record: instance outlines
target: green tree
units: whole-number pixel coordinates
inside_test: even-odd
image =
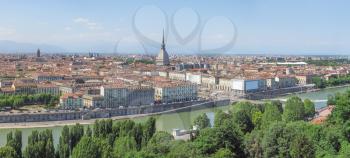
[[[314,83],[317,88],[325,88],[326,87],[326,83],[325,82],[322,78],[318,77],[313,77],[312,79],[312,83]]]
[[[272,157],[288,157],[289,155],[288,151],[289,145],[288,143],[289,141],[284,134],[286,133],[285,130],[286,125],[284,123],[278,122],[274,122],[276,123],[272,123],[266,131],[262,139],[262,145],[263,153],[263,157],[267,158]]]
[[[198,126],[199,129],[203,129],[209,127],[210,127],[210,121],[206,114],[204,112],[203,114],[198,116],[199,117],[196,117],[193,124],[197,126]]]
[[[224,112],[222,110],[218,110],[215,112],[214,123],[214,127],[218,127],[222,125],[226,120],[232,119],[232,115]]]
[[[341,94],[336,94],[335,98],[336,102],[336,105],[332,111],[331,115],[328,117],[327,121],[332,124],[339,124],[339,125],[343,124],[348,120],[350,120],[350,91],[345,92],[347,93]]]
[[[332,95],[328,95],[327,100],[327,105],[335,105],[336,103],[335,97]]]
[[[290,154],[292,158],[311,158],[315,157],[315,150],[313,144],[313,142],[308,139],[304,134],[297,134],[292,141],[290,147]]]
[[[313,102],[309,99],[305,99],[304,101],[305,115],[306,118],[312,118],[315,114],[315,106]]]
[[[204,157],[204,156],[200,154],[194,146],[192,142],[188,141],[179,140],[175,140],[174,142],[173,140],[170,151],[167,156],[167,158],[199,158]]]
[[[253,112],[258,111],[260,110],[256,106],[249,102],[243,101],[245,102],[239,102],[233,105],[231,109],[232,113],[238,113],[236,112],[244,113],[250,117],[251,119]]]
[[[137,150],[137,145],[134,137],[126,136],[124,137],[120,137],[117,139],[116,140],[114,146],[114,156],[117,158],[123,158],[127,153],[134,152]]]
[[[247,153],[247,156],[250,157],[258,158],[262,158],[263,154],[262,146],[262,142],[263,132],[260,130],[254,130],[250,133],[247,133],[244,138],[245,153]]]
[[[254,125],[251,119],[248,114],[247,114],[242,111],[242,112],[239,111],[233,114],[233,122],[237,124],[240,129],[244,134],[250,132],[254,129]]]
[[[69,158],[70,154],[70,142],[69,127],[65,125],[62,130],[61,135],[59,139],[58,149],[57,153],[59,156],[59,158]]]
[[[284,110],[283,109],[283,105],[281,101],[279,100],[275,100],[271,101],[271,104],[275,105],[278,109],[281,114],[282,114]]]
[[[142,142],[146,144],[147,144],[147,143],[152,137],[156,131],[156,119],[152,117],[148,119],[144,125],[143,137],[143,141]]]
[[[213,156],[213,158],[233,158],[238,157],[228,149],[224,148],[222,148],[218,150]]]
[[[84,127],[78,123],[76,125],[71,128],[69,132],[70,132],[69,135],[70,139],[69,144],[70,142],[69,148],[70,146],[70,151],[72,151],[75,146],[80,140],[84,135]]]
[[[54,157],[55,153],[54,147],[53,144],[53,140],[52,131],[48,129],[45,130],[41,132],[35,131],[31,132],[33,133],[28,137],[28,144],[25,149],[24,152],[23,157],[26,158],[41,158]]]
[[[292,96],[294,97],[289,98],[286,103],[285,106],[284,112],[282,116],[284,121],[288,122],[302,120],[304,119],[305,113],[304,104],[300,98],[296,96]]]
[[[78,144],[77,144],[73,150],[72,154],[72,158],[97,158],[101,156],[101,153],[99,152],[99,148],[97,143],[90,137],[84,137],[86,136],[82,137]]]
[[[262,128],[267,128],[269,125],[270,124],[276,121],[280,121],[282,120],[282,116],[280,111],[278,105],[271,102],[266,102],[265,105],[265,110],[262,117]]]
[[[218,149],[223,148],[227,148],[238,156],[240,157],[244,156],[243,146],[243,142],[242,133],[238,126],[234,124],[232,120],[225,120],[221,122],[220,126],[212,128],[208,128],[204,129],[199,132],[199,136],[194,140],[194,144],[195,146],[201,154],[206,155],[210,155],[216,152]]]
[[[342,158],[349,158],[350,156],[350,146],[349,142],[343,141],[345,142],[342,142],[341,148],[339,152],[339,156],[337,157]]]
[[[16,130],[14,134],[13,133],[13,132],[8,133],[7,136],[7,143],[6,145],[11,147],[16,151],[16,155],[20,157],[21,157],[22,153],[22,132],[20,130]]]
[[[5,147],[1,147],[0,150],[0,157],[3,158],[17,158],[21,156],[19,155],[17,155],[16,150],[9,146],[3,146]]]
[[[252,121],[254,125],[254,127],[260,129],[262,124],[262,120],[263,114],[261,111],[257,111],[253,113],[252,116]]]
[[[92,135],[92,131],[90,127],[91,126],[87,126],[87,128],[85,134],[86,136],[91,137]]]
[[[139,123],[135,125],[133,131],[134,135],[133,133],[133,136],[135,139],[137,146],[137,150],[140,150],[142,146],[143,132],[143,128],[142,124]]]
[[[154,154],[155,155],[162,156],[160,155],[165,155],[170,152],[170,148],[174,139],[174,137],[168,133],[163,131],[159,131],[158,133],[157,131],[149,141],[147,145],[146,150],[147,151]]]

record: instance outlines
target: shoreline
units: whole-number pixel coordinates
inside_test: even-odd
[[[89,125],[93,124],[96,120],[107,119],[112,119],[113,121],[117,120],[132,119],[150,116],[155,116],[165,114],[170,114],[172,113],[185,111],[189,109],[194,108],[197,110],[213,107],[228,106],[232,105],[231,104],[225,105],[205,106],[200,106],[204,104],[202,102],[201,104],[197,104],[189,106],[164,111],[160,112],[144,114],[127,115],[121,116],[116,116],[108,118],[97,118],[86,120],[71,120],[53,121],[33,122],[29,122],[9,123],[0,123],[0,130],[3,129],[16,129],[37,128],[44,128],[55,127],[59,127],[66,126],[64,125],[70,126],[74,125],[78,123],[82,125]]]
[[[305,91],[290,93],[288,93],[277,95],[274,97],[267,99],[263,99],[261,100],[266,100],[273,99],[286,96],[290,95],[301,94],[312,92],[317,92],[330,89],[339,88],[344,88],[349,87],[350,89],[350,84],[346,84],[344,85],[340,85],[336,86],[326,87],[322,89],[318,88],[313,89],[309,91]]]

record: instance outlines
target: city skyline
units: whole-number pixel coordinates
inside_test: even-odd
[[[42,47],[43,52],[57,51],[64,52],[85,52],[116,53],[116,44],[120,53],[157,54],[161,42],[162,28],[166,28],[167,46],[169,54],[183,54],[202,53],[198,48],[198,43],[202,42],[203,49],[210,49],[219,47],[226,44],[233,36],[238,36],[233,46],[218,54],[288,54],[325,55],[334,54],[347,55],[350,49],[349,28],[350,24],[346,19],[349,14],[346,7],[349,2],[339,0],[330,2],[324,1],[290,1],[286,2],[270,1],[251,1],[247,2],[239,1],[208,2],[203,4],[198,1],[181,1],[176,3],[157,1],[139,1],[123,2],[105,1],[101,2],[93,1],[48,1],[39,0],[29,2],[28,1],[2,1],[0,7],[0,46],[9,46],[2,41],[14,41],[20,43],[29,43],[34,45],[23,48],[24,50],[14,48],[15,52],[26,52],[37,47]],[[174,34],[174,29],[179,35],[190,34],[196,26],[197,13],[201,21],[200,28],[203,36],[199,37],[199,32],[188,42],[179,41]],[[143,43],[147,50],[147,53],[140,43],[140,39],[133,29],[133,21],[138,30],[146,37],[160,44]],[[233,22],[235,29],[231,28]],[[172,17],[175,22],[171,23]],[[13,43],[12,47],[17,45]]]

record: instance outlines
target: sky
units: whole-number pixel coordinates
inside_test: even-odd
[[[169,54],[194,53],[204,53],[211,52],[225,54],[243,54],[247,53],[270,54],[350,54],[350,5],[350,1],[344,0],[239,0],[178,0],[174,1],[146,0],[31,0],[0,0],[0,40],[4,40],[27,43],[55,45],[69,52],[90,52],[137,53],[142,54],[155,53],[159,50],[163,28]]]

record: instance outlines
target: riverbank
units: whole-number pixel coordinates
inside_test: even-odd
[[[266,100],[278,98],[292,95],[297,95],[304,94],[312,92],[316,92],[330,90],[332,89],[343,88],[349,87],[350,89],[350,84],[346,84],[344,85],[334,86],[323,88],[324,89],[317,88],[305,91],[294,92],[292,93],[287,93],[276,95],[268,99],[263,99],[261,100]]]
[[[0,123],[0,129],[16,128],[20,129],[27,128],[42,128],[53,127],[69,125],[74,125],[78,123],[84,125],[86,125],[93,124],[96,120],[101,119],[105,119],[103,118],[93,118],[95,119],[83,120],[72,120],[52,121],[34,122],[30,122],[10,123]],[[188,109],[196,110],[204,108],[220,106],[228,105],[230,104],[229,100],[222,100],[224,101],[217,102],[213,102],[213,104],[208,104],[208,102],[201,103],[179,108],[158,112],[143,114],[126,115],[120,116],[116,116],[108,118],[109,119],[115,120],[132,119],[143,117],[160,115],[165,114],[173,113],[183,111],[190,110]]]

